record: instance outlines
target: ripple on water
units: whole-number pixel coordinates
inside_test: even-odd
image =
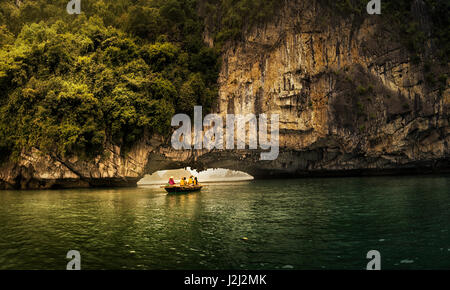
[[[63,265],[68,247],[81,250],[85,268],[94,269],[138,269],[143,265],[149,269],[237,269],[241,268],[274,269],[360,269],[368,249],[378,248],[385,258],[383,264],[385,268],[426,268],[449,269],[448,260],[442,258],[450,252],[448,226],[450,201],[448,177],[417,177],[304,179],[296,180],[261,180],[243,184],[211,185],[208,191],[197,194],[169,199],[159,188],[103,190],[36,191],[32,193],[0,192],[0,269],[54,269],[62,258]],[[241,242],[240,237],[249,237],[249,242]]]

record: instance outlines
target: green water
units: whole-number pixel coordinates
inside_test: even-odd
[[[211,184],[207,190],[190,195],[168,196],[158,187],[142,187],[131,189],[121,189],[0,192],[0,269],[66,269],[66,253],[70,250],[81,251],[81,269],[325,269],[365,269],[368,262],[366,255],[369,250],[378,250],[381,254],[381,269],[450,269],[450,176],[410,177],[344,178],[254,181],[231,184]],[[241,239],[248,236],[247,242]]]

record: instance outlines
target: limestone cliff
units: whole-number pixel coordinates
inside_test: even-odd
[[[327,14],[327,8],[319,5],[314,1],[289,1],[275,21],[255,28],[248,34],[244,42],[231,44],[223,57],[223,67],[220,78],[220,102],[219,111],[223,113],[280,113],[281,145],[285,151],[276,162],[265,165],[263,171],[292,175],[309,174],[315,171],[328,173],[346,171],[374,173],[442,168],[449,168],[449,122],[448,109],[450,104],[448,81],[441,85],[426,83],[427,70],[432,70],[432,74],[443,75],[448,74],[448,65],[429,68],[422,62],[414,62],[408,50],[395,37],[395,29],[389,27],[377,16],[366,16],[361,22],[341,17],[324,18]],[[426,32],[428,21],[421,8],[423,1],[415,1],[417,13]],[[424,53],[435,62],[440,63],[433,55],[433,45],[429,42]]]
[[[76,157],[64,159],[54,156],[44,154],[35,148],[30,152],[23,152],[20,161],[16,162],[10,162],[2,166],[0,173],[0,189],[36,189],[59,188],[102,187],[116,187],[135,186],[138,181],[143,177],[144,168],[147,161],[147,152],[152,150],[151,144],[144,146],[139,143],[125,158],[117,146],[112,146],[103,154],[105,155],[89,161],[80,160]]]
[[[120,148],[112,146],[108,152],[94,161],[84,161],[73,158],[65,160],[40,154],[38,150],[23,154],[20,161],[4,165],[0,170],[0,188],[36,188],[134,185],[144,174],[163,169],[173,169],[189,166],[199,169],[212,168],[226,168],[244,171],[256,177],[282,177],[445,172],[450,170],[450,131],[448,111],[450,100],[448,79],[439,83],[427,81],[427,75],[448,75],[448,64],[428,67],[423,60],[413,60],[409,52],[396,37],[394,29],[388,28],[379,16],[365,17],[360,20],[342,17],[326,17],[328,10],[314,1],[288,1],[270,22],[255,26],[242,40],[226,43],[223,54],[223,62],[219,80],[219,97],[217,110],[219,114],[267,113],[280,115],[280,157],[274,161],[259,161],[259,151],[173,151],[162,138],[145,139],[127,154],[121,154]],[[428,42],[424,55],[433,63],[440,63],[433,55],[433,43]],[[421,25],[427,30],[427,18],[422,15]],[[414,1],[420,9],[421,1]],[[210,44],[213,39],[206,35]]]

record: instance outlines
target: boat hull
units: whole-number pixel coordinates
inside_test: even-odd
[[[180,194],[187,193],[196,192],[200,191],[203,187],[204,186],[167,186],[163,188],[167,191],[168,194]]]

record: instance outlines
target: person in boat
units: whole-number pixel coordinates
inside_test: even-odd
[[[190,186],[194,185],[194,179],[192,175],[191,175],[188,181],[188,185]]]
[[[194,186],[198,186],[198,179],[199,178],[195,177],[193,183],[194,181],[193,185],[194,183]]]
[[[171,176],[168,183],[170,186],[174,186],[176,184],[174,180],[174,178],[175,177]]]
[[[180,186],[186,186],[187,185],[186,178],[187,177],[183,177],[180,181]]]

